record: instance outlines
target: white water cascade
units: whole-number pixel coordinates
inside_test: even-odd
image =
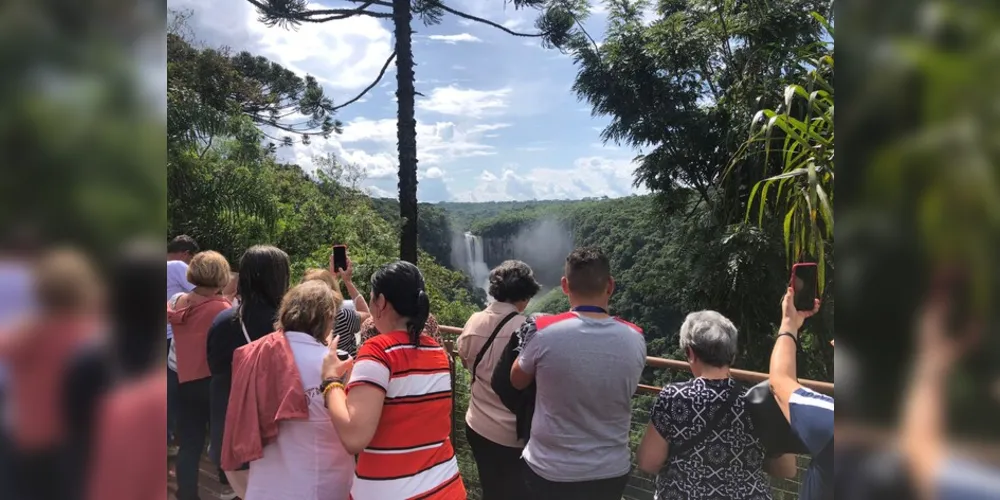
[[[474,235],[469,232],[464,232],[465,251],[465,269],[469,274],[472,279],[473,284],[476,284],[485,290],[488,297],[489,279],[489,269],[484,260],[482,239],[478,236]]]

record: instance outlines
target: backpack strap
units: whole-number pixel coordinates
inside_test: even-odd
[[[699,433],[678,446],[671,446],[669,452],[670,457],[680,457],[685,455],[693,449],[697,445],[702,443],[709,434],[718,427],[724,419],[726,415],[730,414],[733,406],[741,391],[734,379],[733,384],[726,400],[722,407],[716,412],[711,421],[707,423]]]
[[[478,366],[491,346],[494,342],[498,334],[506,324],[518,314],[517,312],[512,312],[501,320],[483,346],[475,358],[471,372],[472,375],[470,385],[476,382],[476,373]]]

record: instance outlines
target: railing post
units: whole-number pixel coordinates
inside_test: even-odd
[[[452,390],[452,407],[450,412],[451,422],[451,435],[453,439],[457,432],[456,423],[456,411],[457,407],[456,402],[456,365],[453,353],[454,344],[452,340],[443,340],[443,346],[446,352],[448,358],[449,366],[450,385]]]

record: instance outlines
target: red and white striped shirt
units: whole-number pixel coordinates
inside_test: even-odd
[[[418,346],[412,344],[407,333],[400,331],[376,336],[365,342],[359,350],[347,390],[363,384],[374,386],[385,392],[386,396],[378,426],[371,442],[358,456],[355,481],[351,493],[353,500],[427,499],[442,500],[463,500],[467,497],[449,436],[451,429],[452,391],[447,355],[442,347],[428,335],[421,335]]]

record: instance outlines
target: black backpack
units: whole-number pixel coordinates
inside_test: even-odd
[[[789,421],[785,417],[773,395],[768,379],[753,386],[742,396],[744,400],[746,409],[749,413],[753,426],[753,435],[759,440],[769,456],[776,456],[790,453],[795,454],[809,454],[808,449],[791,429]]]

